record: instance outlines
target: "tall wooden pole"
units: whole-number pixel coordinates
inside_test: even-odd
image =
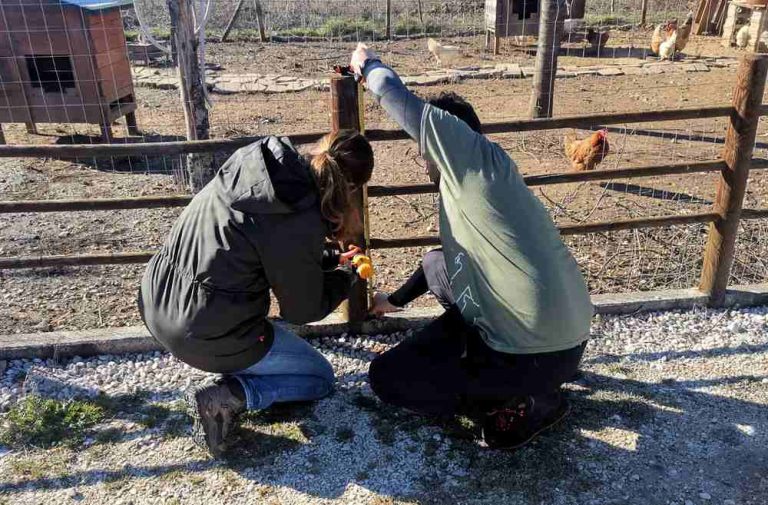
[[[704,255],[700,290],[710,295],[710,305],[717,306],[724,302],[733,263],[738,230],[746,188],[752,161],[753,151],[760,115],[760,111],[768,73],[768,55],[748,55],[742,59],[737,75],[735,88],[733,94],[733,109],[723,151],[723,160],[729,168],[722,171],[717,190],[715,210],[721,217],[710,225],[708,240]]]
[[[563,30],[563,24],[566,14],[566,5],[564,0],[541,0],[537,53],[535,67],[530,113],[531,119],[552,117],[555,82],[561,34]]]
[[[188,140],[205,140],[209,138],[209,120],[204,87],[204,72],[200,67],[198,55],[198,38],[195,34],[194,20],[192,0],[167,0],[170,15],[174,56],[179,72],[181,101],[184,112],[186,135]],[[187,168],[191,189],[197,193],[214,175],[213,158],[211,154],[191,154],[187,156]]]
[[[386,0],[386,39],[389,40],[391,39],[391,0]]]
[[[641,26],[645,26],[647,21],[648,0],[642,0],[641,7],[641,19],[640,24]]]
[[[331,126],[333,131],[348,129],[361,131],[362,127],[361,115],[362,111],[359,105],[359,90],[358,85],[354,78],[350,76],[334,75],[331,80]],[[368,291],[367,282],[359,278],[346,303],[342,305],[342,309],[348,322],[354,324],[364,321],[368,315]],[[360,191],[356,192],[353,197],[354,210],[359,213],[359,221],[363,226],[349,242],[362,248],[367,249],[367,239],[365,231],[366,214],[365,209],[367,188],[363,187]]]

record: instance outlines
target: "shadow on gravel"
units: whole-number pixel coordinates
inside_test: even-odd
[[[289,487],[316,499],[340,498],[352,483],[391,498],[427,503],[485,502],[508,503],[565,503],[600,503],[658,504],[707,491],[718,504],[728,498],[745,505],[765,503],[768,496],[768,441],[764,432],[746,433],[739,426],[756,425],[768,418],[768,406],[690,389],[713,384],[708,380],[658,384],[603,375],[586,369],[577,383],[569,385],[573,413],[565,422],[517,452],[494,451],[481,447],[475,439],[477,428],[470,420],[436,421],[383,405],[378,400],[356,391],[341,391],[317,404],[285,405],[246,416],[235,434],[234,448],[223,463],[199,458],[184,464],[145,466],[127,465],[118,471],[88,470],[69,473],[61,478],[0,479],[0,493],[11,495],[31,488],[52,489],[92,485],[111,479],[140,479],[180,472],[190,475],[223,465],[248,480],[262,485]],[[124,411],[132,403],[142,410],[141,399],[114,397]],[[727,378],[725,383],[754,380],[750,376]]]

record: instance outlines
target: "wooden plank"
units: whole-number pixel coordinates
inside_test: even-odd
[[[186,195],[174,195],[176,196],[142,197],[108,199],[0,201],[0,213],[95,211],[185,206],[193,197]],[[524,180],[528,186],[602,180],[622,179],[677,174],[705,173],[720,171],[728,166],[722,161],[713,161],[690,164],[682,164],[653,167],[639,167],[588,172],[573,172],[539,175],[525,176]],[[421,184],[419,185],[368,186],[368,197],[381,197],[437,193],[435,184]],[[752,169],[768,169],[768,159],[752,159]]]
[[[621,220],[572,225],[561,225],[557,227],[563,236],[637,229],[652,228],[714,222],[719,216],[716,212],[695,214]],[[372,249],[384,249],[408,247],[422,247],[440,245],[439,237],[434,236],[388,239],[371,238],[370,245]]]
[[[735,112],[732,116],[730,125],[726,134],[726,142],[723,152],[723,158],[728,167],[722,174],[718,185],[715,206],[719,219],[711,225],[704,257],[700,286],[701,291],[710,295],[710,304],[716,306],[722,304],[724,300],[734,259],[739,223],[745,194],[760,115],[759,110],[762,100],[768,74],[768,55],[748,55],[742,59],[736,78],[736,83],[733,93],[733,105]]]
[[[0,269],[41,268],[72,266],[84,266],[103,265],[126,264],[142,264],[148,262],[154,254],[154,252],[137,252],[133,253],[126,253],[79,255],[73,256],[63,255],[28,257],[16,257],[0,258]]]
[[[117,144],[108,146],[84,144],[76,145],[11,145],[0,147],[0,157],[93,157],[165,155],[212,152],[242,147],[262,138],[260,137],[243,137],[235,139],[228,139],[130,144]],[[583,116],[491,123],[484,125],[484,131],[491,134],[500,133],[584,127],[589,128],[606,124],[615,124],[722,117],[728,117],[733,110],[732,106],[695,109],[687,109],[656,111],[641,113],[601,114]],[[410,139],[403,130],[366,130],[366,137],[373,142]],[[324,133],[302,133],[288,136],[297,144],[306,144],[320,139]],[[764,105],[757,109],[762,116],[768,112],[768,106]]]

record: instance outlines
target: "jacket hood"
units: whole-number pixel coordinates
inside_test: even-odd
[[[291,213],[308,208],[317,202],[318,196],[316,184],[311,174],[309,164],[294,148],[288,138],[267,137],[237,151],[222,169],[220,176],[225,178],[221,181],[235,194],[231,208],[249,214],[282,214]]]

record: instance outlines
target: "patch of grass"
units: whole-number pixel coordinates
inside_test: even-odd
[[[437,34],[441,32],[441,26],[437,23],[427,19],[423,25],[419,21],[413,18],[406,19],[399,19],[393,28],[393,33],[396,35],[404,35],[425,33],[426,34]]]
[[[322,25],[315,27],[298,27],[285,30],[280,32],[281,35],[303,37],[341,37],[359,34],[363,35],[371,35],[379,33],[383,33],[383,25],[370,19],[358,18],[330,17]]]
[[[27,397],[18,403],[6,414],[3,425],[0,431],[0,443],[14,448],[37,447],[49,447],[63,443],[71,444],[81,442],[86,432],[104,419],[104,410],[97,404],[80,400],[64,402],[51,399],[45,399],[35,395]]]
[[[8,466],[14,476],[31,480],[37,480],[43,478],[57,478],[66,474],[70,453],[66,451],[59,450],[35,456],[25,455],[12,459],[8,462]]]
[[[591,26],[621,26],[638,22],[623,16],[607,14],[602,14],[596,15],[586,15],[584,19],[586,25]]]
[[[354,439],[355,433],[351,428],[347,427],[342,427],[337,430],[336,435],[336,440],[341,443],[345,443],[350,441]]]
[[[172,413],[171,410],[164,406],[156,404],[152,404],[144,407],[141,412],[138,423],[148,429],[156,428],[165,422]]]
[[[139,392],[128,395],[110,396],[102,393],[91,401],[102,408],[106,412],[112,415],[115,415],[121,412],[134,412],[141,409],[144,406],[149,395],[147,392]]]
[[[149,32],[154,38],[159,39],[170,39],[171,34],[170,29],[156,28],[150,28]],[[128,42],[137,42],[139,39],[139,35],[141,33],[137,30],[125,30],[125,37]]]

